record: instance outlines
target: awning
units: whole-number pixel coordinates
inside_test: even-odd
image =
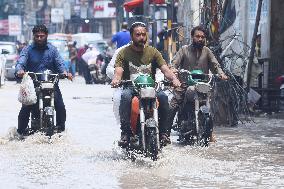
[[[144,0],[134,0],[124,3],[124,7],[127,12],[130,12],[135,8],[143,5]],[[150,0],[150,3],[159,4],[164,4],[165,2],[165,0]]]

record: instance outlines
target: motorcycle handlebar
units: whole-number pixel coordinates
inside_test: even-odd
[[[32,77],[32,76],[41,75],[45,75],[58,77],[60,79],[65,79],[69,77],[67,75],[62,73],[56,74],[44,73],[30,72],[26,72],[28,75]]]
[[[220,74],[211,74],[213,73],[205,74],[206,73],[199,74],[191,73],[190,71],[183,69],[181,69],[177,72],[180,73],[187,73],[189,75],[195,76],[202,75],[207,76],[211,78],[210,80],[212,80],[213,76],[215,78],[220,78]]]
[[[121,80],[119,84],[115,85],[112,85],[111,88],[115,88],[125,86],[133,86],[133,82],[130,80]]]
[[[57,74],[45,73],[30,72],[26,72],[32,79],[37,81],[40,80],[47,80],[57,82],[59,78],[60,79],[64,79],[69,77],[68,76],[62,73]],[[43,76],[45,75],[48,77],[45,79],[40,78]],[[51,75],[51,79],[50,77]],[[38,79],[39,78],[41,79]]]
[[[182,73],[188,73],[190,75],[204,75],[209,76],[218,77],[221,75],[217,74],[204,74],[206,73],[200,74],[196,74],[190,72],[190,71],[183,69],[181,69],[177,72]]]
[[[120,87],[125,86],[133,86],[134,85],[132,80],[121,80],[118,86]]]
[[[134,86],[134,84],[132,80],[121,80],[117,87],[129,87]],[[164,80],[159,82],[154,82],[156,83],[156,87],[154,88],[158,88],[162,86],[162,85],[165,86],[172,86],[173,84],[172,82],[167,80]],[[112,86],[112,88],[116,88],[114,87]]]
[[[173,86],[173,82],[167,80],[164,80],[160,82],[165,86]]]
[[[218,74],[203,74],[205,73],[199,74],[193,73],[188,70],[182,69],[181,69],[177,72],[181,74],[184,73],[185,73],[192,76],[193,79],[200,79],[204,80],[203,82],[207,81],[205,82],[207,83],[211,83],[211,82],[213,79],[214,77],[214,80],[220,78],[220,75]]]
[[[68,75],[61,73],[59,75],[58,73],[59,79],[67,79],[68,77]]]

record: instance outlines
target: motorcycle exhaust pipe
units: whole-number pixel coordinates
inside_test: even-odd
[[[145,135],[145,117],[144,110],[142,107],[140,110],[140,118],[141,128],[142,140],[143,150],[146,150]]]
[[[156,123],[156,132],[157,142],[158,150],[160,150],[160,144],[159,135],[159,131],[158,116],[158,109],[155,107],[153,111],[153,116]]]
[[[199,121],[198,117],[199,107],[199,102],[197,94],[195,97],[195,112],[196,126],[196,132],[199,133],[199,124],[198,119]]]

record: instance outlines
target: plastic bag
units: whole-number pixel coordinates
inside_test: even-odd
[[[33,81],[30,76],[26,73],[24,75],[21,83],[19,92],[18,97],[19,102],[20,102],[25,105],[32,105],[36,103],[37,102],[37,98]]]

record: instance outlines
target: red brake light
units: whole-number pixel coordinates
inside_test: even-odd
[[[282,84],[284,81],[284,76],[278,76],[275,80],[278,84]]]

